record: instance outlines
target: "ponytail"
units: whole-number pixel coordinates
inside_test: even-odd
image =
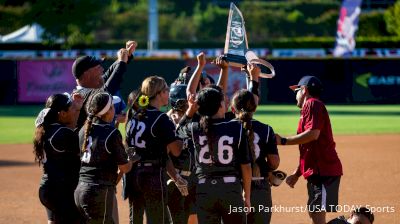
[[[58,112],[53,109],[49,108],[46,108],[41,111],[35,121],[35,125],[36,127],[34,136],[33,141],[33,152],[35,156],[35,162],[38,162],[39,165],[44,162],[45,156],[44,148],[45,144],[46,138],[45,134],[48,129],[50,124],[53,123],[57,122],[57,120]],[[49,97],[49,99],[54,99],[50,97]]]
[[[86,149],[88,144],[88,137],[89,137],[92,126],[93,120],[95,116],[93,114],[89,114],[87,119],[84,125],[84,137],[83,141],[82,150],[83,153],[87,151]]]
[[[200,122],[200,126],[203,130],[206,135],[207,139],[207,143],[209,148],[210,157],[213,165],[214,162],[213,149],[213,147],[212,143],[214,138],[210,129],[211,129],[213,121],[210,116],[202,116]]]
[[[256,155],[254,143],[254,133],[252,125],[252,116],[256,109],[257,105],[255,101],[253,93],[252,93],[247,90],[238,90],[234,95],[232,99],[232,103],[231,105],[237,117],[243,125],[244,128],[248,137],[248,146],[253,157],[252,170],[253,176],[257,177],[261,176],[259,167],[256,161]]]
[[[36,128],[34,137],[33,142],[33,148],[34,148],[33,152],[35,156],[35,162],[38,162],[39,167],[44,158],[44,149],[45,137],[44,139],[45,133],[45,129],[42,124],[40,126]]]
[[[252,113],[250,112],[245,112],[241,111],[240,113],[239,111],[239,118],[243,126],[246,131],[246,134],[248,138],[248,145],[253,159],[252,168],[252,173],[253,177],[259,177],[261,176],[260,169],[257,163],[256,162],[256,155],[254,143],[254,133],[252,125]]]

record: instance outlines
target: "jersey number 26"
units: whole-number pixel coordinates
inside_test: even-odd
[[[217,153],[218,157],[218,161],[222,164],[228,164],[232,161],[233,157],[233,148],[230,146],[233,142],[233,137],[230,137],[225,135],[221,137],[220,137],[218,141],[218,151]],[[205,136],[199,136],[199,143],[201,147],[199,154],[199,162],[202,163],[208,164],[212,163],[209,147],[207,143],[207,137]],[[223,144],[226,142],[228,144]]]

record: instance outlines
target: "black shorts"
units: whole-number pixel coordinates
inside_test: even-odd
[[[307,183],[308,197],[309,195],[307,206],[308,204],[308,212],[336,212],[338,203],[338,195],[341,176],[322,176],[314,175],[307,179]]]

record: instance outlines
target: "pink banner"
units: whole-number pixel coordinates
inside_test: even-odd
[[[18,64],[18,103],[44,103],[48,96],[57,93],[72,92],[76,85],[75,80],[71,72],[73,60],[33,60],[31,61],[20,61]]]

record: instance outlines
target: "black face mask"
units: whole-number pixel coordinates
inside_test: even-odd
[[[174,104],[173,106],[172,104],[172,108],[177,111],[184,111],[182,112],[186,111],[187,107],[188,109],[188,104],[187,100],[183,99],[178,99]]]

